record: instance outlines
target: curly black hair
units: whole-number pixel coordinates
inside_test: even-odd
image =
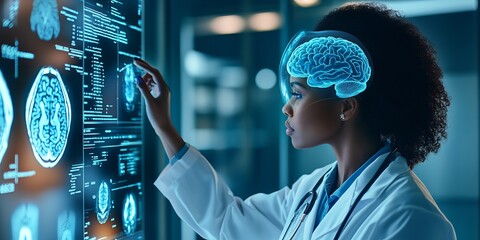
[[[406,158],[411,169],[419,162],[423,162],[429,153],[438,151],[441,141],[447,137],[446,128],[446,121],[447,111],[450,101],[441,80],[442,72],[436,61],[436,53],[430,43],[419,31],[414,25],[408,22],[396,11],[389,9],[385,5],[376,3],[351,3],[340,6],[328,13],[316,26],[316,31],[327,30],[337,30],[349,33],[357,37],[363,44],[371,55],[373,66],[373,74],[366,91],[357,96],[361,106],[361,115],[375,133],[384,138],[390,138],[394,146]]]

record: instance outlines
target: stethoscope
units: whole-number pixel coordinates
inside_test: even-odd
[[[312,210],[318,196],[317,191],[325,176],[330,171],[326,171],[317,182],[311,191],[307,192],[302,198],[296,208],[293,216],[282,239],[290,239],[291,240],[294,238],[300,228],[306,217]],[[396,148],[392,151],[391,151],[377,171],[376,171],[374,176],[370,180],[357,197],[340,225],[334,238],[334,240],[338,240],[356,206],[363,196],[373,184],[376,180],[381,174],[395,158],[397,150]],[[290,238],[287,238],[287,234],[288,236],[291,229],[293,232]],[[297,222],[296,226],[293,230],[291,228],[294,222]]]

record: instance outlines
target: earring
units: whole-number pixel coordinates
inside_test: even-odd
[[[340,120],[343,121],[345,120],[345,115],[346,114],[342,113],[340,115]]]

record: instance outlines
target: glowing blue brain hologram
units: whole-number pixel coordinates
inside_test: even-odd
[[[135,97],[135,92],[136,88],[135,77],[134,68],[132,64],[130,64],[125,67],[125,70],[123,82],[123,90],[125,102],[125,107],[128,113],[133,111],[135,107],[134,103]]]
[[[40,39],[47,41],[58,37],[60,30],[60,26],[59,17],[56,0],[33,0],[33,6],[30,21],[31,31],[36,32]]]
[[[126,195],[126,196],[123,203],[123,213],[122,217],[123,221],[123,227],[124,231],[126,234],[130,234],[134,232],[136,228],[137,210],[136,201],[135,196],[131,193],[130,193]]]
[[[38,232],[39,212],[38,207],[32,204],[21,204],[15,211],[12,216],[12,221],[11,219],[12,227],[12,240],[38,240]]]
[[[44,67],[39,72],[34,82],[27,99],[25,118],[26,118],[27,131],[34,155],[38,162],[45,168],[52,168],[59,162],[65,150],[71,125],[71,107],[68,95],[61,77],[59,73],[56,69],[49,67]]]
[[[362,92],[366,89],[366,84],[371,75],[371,68],[367,56],[357,44],[344,39],[328,36],[330,37],[322,37],[314,38],[309,41],[302,44],[293,51],[287,64],[287,71],[291,76],[301,78],[307,78],[307,84],[312,87],[325,88],[335,85],[336,95],[341,98],[346,98],[354,96]]]
[[[0,142],[0,165],[2,161],[5,153],[8,147],[8,142],[12,124],[13,120],[13,107],[11,97],[5,80],[1,71],[0,72]]]
[[[73,211],[64,211],[58,218],[58,235],[57,239],[62,240],[74,240],[75,236],[75,215]]]
[[[98,220],[100,224],[104,224],[108,219],[111,207],[111,195],[109,187],[105,181],[102,181],[100,185],[98,190],[98,194],[96,200],[96,206],[97,220]]]

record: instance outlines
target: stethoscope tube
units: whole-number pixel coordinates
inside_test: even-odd
[[[288,231],[292,225],[296,215],[304,203],[308,204],[302,214],[301,218],[298,225],[296,227],[290,238],[290,240],[292,240],[294,236],[295,236],[307,215],[311,212],[318,196],[316,191],[322,182],[324,178],[324,177],[328,171],[326,171],[318,181],[312,189],[312,190],[306,193],[299,202],[295,210],[293,219],[290,222],[287,228],[287,230],[282,238],[282,240],[284,240]],[[311,199],[307,202],[306,202],[309,198]]]
[[[308,214],[303,213],[301,218],[300,221],[300,222],[297,226],[293,233],[291,238],[289,239],[292,240],[293,240],[293,238],[296,234],[298,230],[299,230],[301,225]]]

